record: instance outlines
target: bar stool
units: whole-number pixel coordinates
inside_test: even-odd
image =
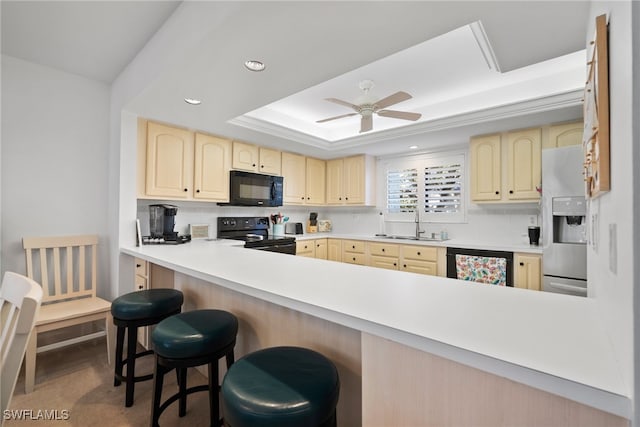
[[[154,325],[172,315],[180,313],[184,298],[181,291],[172,289],[148,289],[129,293],[116,298],[111,305],[111,311],[114,323],[117,327],[116,352],[114,378],[114,386],[119,386],[124,380],[126,387],[125,407],[133,406],[134,383],[154,378],[152,374],[140,376],[135,376],[135,367],[136,359],[153,353],[153,350],[137,352],[137,332],[139,327]],[[126,359],[123,360],[123,353],[125,330],[127,334],[127,350]],[[123,373],[123,369],[126,364],[126,377]]]
[[[200,391],[209,391],[210,426],[220,426],[219,403],[219,383],[218,360],[225,356],[228,369],[234,362],[234,350],[238,328],[238,320],[234,315],[226,311],[207,309],[185,312],[165,319],[158,324],[152,334],[156,361],[154,375],[154,386],[151,419],[151,426],[156,427],[163,411],[172,403],[179,399],[179,416],[183,417],[186,413],[187,395]],[[208,364],[208,384],[187,388],[187,368],[198,366]],[[176,369],[179,391],[161,404],[161,398],[164,374],[175,368]]]
[[[251,353],[237,361],[226,373],[221,389],[222,407],[225,426],[230,427],[321,427],[336,426],[336,406],[338,401],[340,384],[337,370],[334,364],[324,356],[314,351],[298,347],[273,347]]]

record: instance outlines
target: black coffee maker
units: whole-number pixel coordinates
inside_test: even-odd
[[[174,231],[175,223],[175,217],[177,213],[177,206],[165,204],[157,204],[153,205],[149,205],[150,237],[153,239],[157,239],[162,238],[166,241],[174,241],[178,239],[178,233]]]

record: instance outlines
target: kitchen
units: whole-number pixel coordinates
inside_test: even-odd
[[[625,292],[622,287],[608,288],[606,283],[619,282],[625,277],[630,278],[629,269],[632,264],[619,261],[617,275],[609,276],[609,262],[606,256],[602,257],[597,256],[594,249],[590,249],[590,280],[596,287],[595,294],[599,296],[599,301],[607,301],[612,303],[617,300],[624,301],[631,300],[624,296]],[[131,183],[136,181],[131,172],[135,170],[132,166],[133,161],[125,155],[121,162],[121,170],[124,177],[122,185],[118,184],[118,178],[112,182],[112,188],[122,188],[120,197],[116,197],[115,203],[110,205],[115,212],[115,216],[110,216],[117,219],[119,209],[128,212],[123,218],[121,227],[114,225],[120,232],[115,232],[114,236],[122,235],[123,241],[129,240],[132,233],[132,219],[138,210],[138,205]],[[371,234],[378,231],[377,210],[366,208],[345,208],[345,212],[335,212],[330,210],[335,233],[353,229],[363,233]],[[514,212],[501,208],[478,216],[478,222],[473,224],[481,227],[473,227],[479,234],[488,228],[482,226],[484,221],[488,222],[492,216],[496,216],[506,212],[507,216],[512,215],[505,223],[518,239],[526,242],[526,237],[522,236],[529,224],[528,215],[537,215],[538,209],[516,208]],[[620,215],[619,203],[626,203],[621,200],[633,200],[631,189],[629,198],[626,194],[626,190],[620,186],[614,187],[612,194],[604,197],[602,204],[598,201],[598,208],[600,209],[601,231],[600,235],[604,238],[608,232],[607,223],[616,222],[616,217]],[[221,211],[226,215],[231,208],[217,207],[213,209],[213,214],[206,212],[205,208],[194,202],[187,208],[181,206],[179,221],[186,221],[179,226],[183,227],[190,223],[210,223],[213,217],[222,216]],[[628,318],[629,310],[617,310],[619,314],[609,313],[603,322],[611,329],[614,343],[629,342],[629,333],[626,326],[622,328],[618,326],[630,324]],[[306,222],[309,210],[300,208],[290,212],[283,208],[283,212],[291,217],[291,221],[299,222]],[[129,117],[125,112],[122,127],[124,134],[135,134],[136,125],[136,117]],[[621,235],[619,237],[619,256],[629,256],[633,252],[621,250],[628,247],[628,243],[622,244],[622,239],[628,238]],[[618,353],[626,361],[633,353],[626,350],[627,344],[615,344],[620,347]],[[187,125],[189,120],[178,118],[169,123]],[[408,231],[403,229],[395,230],[390,229],[386,232],[403,234]],[[447,230],[451,236],[455,236],[456,230],[447,224]],[[123,265],[122,278],[130,277],[127,268]],[[247,215],[260,215],[262,211],[247,210]],[[612,115],[612,120],[620,121],[625,115]],[[629,361],[623,363],[627,372],[633,364]],[[632,157],[616,157],[619,163],[626,164],[624,159]],[[3,229],[3,235],[8,238],[12,235],[9,231]],[[11,251],[3,247],[3,253],[10,257]],[[317,209],[321,215],[328,216],[327,211]],[[614,28],[621,28],[616,26],[621,25],[619,21],[613,21]],[[427,233],[439,231],[440,229],[430,230],[427,223]],[[606,206],[604,201],[613,202],[611,208]],[[557,121],[548,121],[546,124],[566,121],[562,119]],[[117,269],[112,272],[113,277],[118,277]],[[604,239],[601,248],[609,246]],[[511,128],[502,128],[507,129],[523,128],[525,126],[515,126]],[[626,123],[616,128],[618,133]],[[411,221],[407,221],[406,226],[412,227]],[[3,196],[8,193],[3,187]],[[620,56],[613,55],[615,59],[619,60]],[[116,158],[120,158],[120,155],[112,154]],[[624,317],[618,322],[618,316]],[[255,142],[253,138],[245,138]],[[3,208],[8,206],[5,201]],[[477,134],[484,134],[488,132],[480,132]],[[8,266],[12,263],[2,263]],[[122,279],[119,283],[126,283]],[[115,133],[120,135],[120,130]],[[622,214],[625,219],[627,214]],[[621,99],[618,94],[617,100]],[[618,152],[618,156],[622,154]]]

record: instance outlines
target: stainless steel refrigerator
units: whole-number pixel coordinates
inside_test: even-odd
[[[587,296],[587,283],[586,244],[587,240],[586,211],[582,170],[583,157],[581,145],[543,150],[542,155],[542,234],[543,256],[543,290],[553,292],[581,296]]]

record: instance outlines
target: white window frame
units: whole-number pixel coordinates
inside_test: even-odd
[[[379,161],[379,179],[382,189],[379,193],[381,202],[379,208],[385,215],[386,221],[411,222],[415,221],[415,212],[389,212],[387,208],[387,172],[415,168],[418,172],[418,206],[420,210],[420,221],[436,223],[465,223],[467,219],[467,170],[466,166],[467,154],[462,151],[425,154],[387,159]],[[461,190],[460,207],[457,213],[425,213],[425,168],[430,167],[450,164],[459,162],[462,176],[460,180]]]

